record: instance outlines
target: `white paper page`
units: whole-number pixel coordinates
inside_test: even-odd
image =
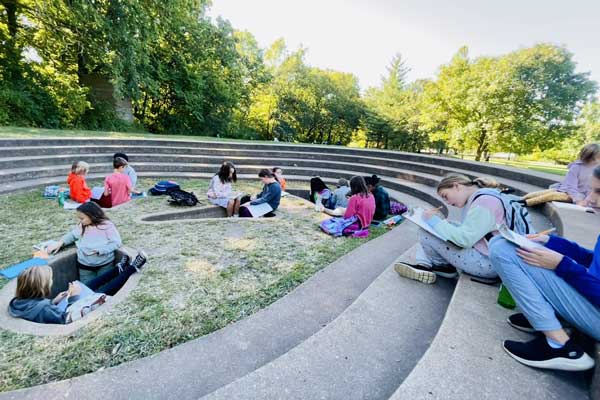
[[[558,208],[578,211],[591,213],[595,213],[594,209],[590,207],[584,207],[576,204],[561,202],[552,202],[553,205]]]
[[[79,203],[71,200],[65,200],[63,208],[66,209],[71,210],[75,209],[81,205],[83,203]]]
[[[258,205],[251,205],[247,206],[248,209],[254,218],[259,217],[264,215],[268,213],[273,210],[271,206],[267,203],[262,203]]]
[[[503,238],[517,245],[522,248],[528,249],[545,248],[542,244],[533,241],[529,239],[524,236],[512,231],[504,224],[497,227],[497,229]]]
[[[104,187],[93,187],[92,190],[91,198],[94,199],[99,200],[102,196],[104,192]]]
[[[438,233],[424,220],[422,216],[424,211],[421,207],[414,207],[410,212],[403,215],[406,219],[414,223],[426,231],[438,238],[444,241],[447,241],[447,239],[443,237]]]

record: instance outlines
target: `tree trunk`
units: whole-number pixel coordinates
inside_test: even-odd
[[[17,32],[18,28],[17,15],[17,0],[3,0],[2,3],[6,10],[7,16],[7,20],[8,30],[13,42],[16,41]]]
[[[487,142],[486,144],[487,133],[485,129],[482,129],[482,130],[478,138],[477,145],[478,143],[476,152],[475,161],[481,161],[481,157],[483,153],[487,150]]]

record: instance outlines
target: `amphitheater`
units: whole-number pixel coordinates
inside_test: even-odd
[[[496,305],[497,287],[473,282],[465,274],[456,281],[444,280],[433,286],[398,278],[391,265],[399,257],[409,257],[419,234],[414,225],[405,223],[341,257],[284,297],[260,311],[212,333],[151,356],[75,378],[11,392],[0,393],[0,399],[395,399],[600,399],[600,372],[562,373],[536,370],[517,363],[502,351],[501,341],[506,338],[528,340],[528,335],[517,332],[504,321],[510,312]],[[47,138],[37,139],[0,139],[0,193],[5,194],[64,182],[65,173],[74,159],[86,159],[97,179],[109,172],[113,152],[125,151],[140,177],[209,178],[225,158],[234,162],[241,179],[255,179],[258,169],[281,165],[288,181],[307,182],[311,176],[320,176],[331,183],[344,176],[378,174],[393,198],[412,205],[443,206],[433,188],[441,176],[449,172],[460,172],[472,176],[490,175],[519,194],[544,188],[556,181],[558,176],[442,157],[389,151],[272,143],[98,138]],[[548,206],[532,211],[536,228],[556,227],[558,233],[589,247],[596,243],[600,217]],[[590,354],[600,357],[600,346],[588,341]],[[456,210],[443,209],[454,218]]]

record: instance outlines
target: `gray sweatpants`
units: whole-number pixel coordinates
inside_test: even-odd
[[[430,234],[425,231],[421,231],[419,243],[417,247],[415,259],[417,263],[429,266],[449,264],[453,266],[457,269],[470,275],[485,278],[494,278],[498,276],[491,265],[489,257],[472,248],[461,248],[446,242]]]

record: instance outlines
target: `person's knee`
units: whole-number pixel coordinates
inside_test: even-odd
[[[512,243],[505,239],[501,237],[495,237],[490,241],[489,246],[489,258],[493,268],[497,271],[511,264],[517,256],[516,254],[515,247]]]

